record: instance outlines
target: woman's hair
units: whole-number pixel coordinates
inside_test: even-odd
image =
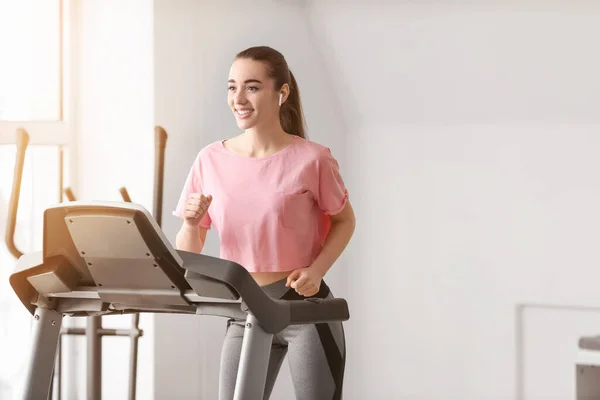
[[[266,65],[268,75],[274,79],[275,90],[279,90],[286,82],[290,88],[290,93],[287,99],[282,105],[280,111],[280,121],[283,129],[287,132],[302,138],[306,138],[304,120],[300,97],[299,89],[294,76],[290,70],[284,57],[279,51],[267,46],[258,46],[248,48],[240,52],[236,55],[236,59],[249,59],[262,62]]]

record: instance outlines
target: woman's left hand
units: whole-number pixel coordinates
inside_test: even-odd
[[[286,287],[290,287],[295,289],[297,293],[305,297],[309,297],[315,295],[319,290],[323,276],[317,269],[310,267],[304,267],[293,271],[287,278]]]

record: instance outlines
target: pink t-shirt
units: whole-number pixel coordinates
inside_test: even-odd
[[[340,212],[347,202],[348,192],[339,171],[339,165],[328,147],[293,135],[293,142],[282,150],[270,156],[255,158],[238,155],[225,148],[222,141],[214,142],[201,149],[190,169],[174,214],[182,219],[186,199],[190,193],[210,194],[214,197],[207,213],[199,225],[209,230],[213,224],[220,238],[220,257],[238,263],[251,272],[264,272],[287,271],[310,265],[320,252],[330,227],[329,216]]]

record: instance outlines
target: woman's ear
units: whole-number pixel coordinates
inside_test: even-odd
[[[288,97],[290,92],[290,88],[288,84],[287,83],[283,85],[280,90],[279,100],[279,104],[280,106],[286,101]]]

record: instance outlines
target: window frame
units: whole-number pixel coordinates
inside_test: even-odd
[[[75,7],[74,0],[58,0],[59,8],[59,112],[58,120],[26,120],[18,121],[0,120],[0,145],[6,145],[15,144],[17,129],[22,128],[29,134],[29,145],[57,145],[71,148],[73,151],[73,118],[75,83],[73,71],[75,71],[74,66],[76,43],[75,27],[77,22],[73,12]]]

